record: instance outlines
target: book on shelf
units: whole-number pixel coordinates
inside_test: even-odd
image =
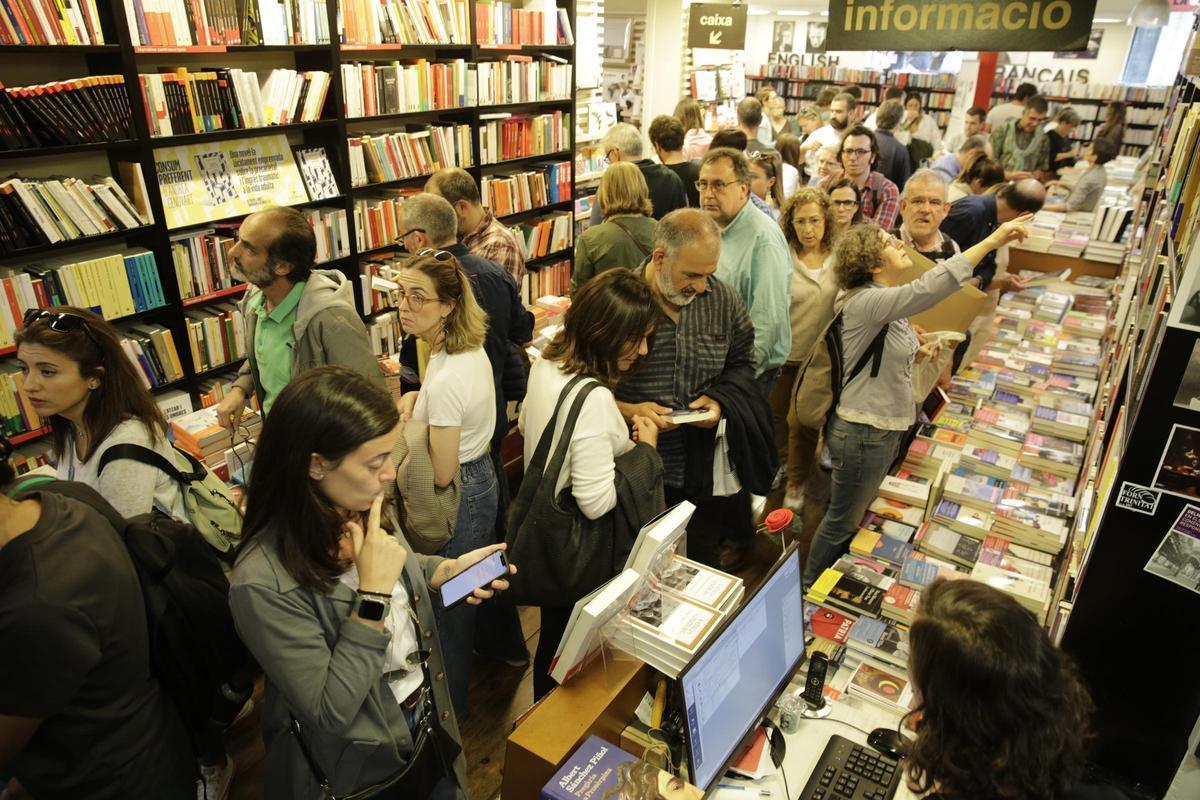
[[[339,5],[342,24],[341,37],[343,45],[357,46],[376,44],[469,44],[470,19],[467,0],[344,0]]]
[[[982,541],[977,563],[982,563],[1001,569],[1013,571],[1043,583],[1050,583],[1053,578],[1053,557],[1049,554],[1013,543],[999,536],[990,535]]]
[[[209,408],[218,404],[227,396],[238,376],[237,368],[232,367],[227,371],[219,375],[206,378],[199,383],[198,392],[199,403],[201,408]],[[256,396],[249,399],[249,407],[259,409],[259,402]]]
[[[400,226],[399,210],[405,199],[420,192],[418,188],[390,189],[385,188],[359,194],[354,198],[353,219],[355,239],[359,246],[359,252],[387,247],[399,247],[395,241],[403,231]],[[364,309],[374,308],[373,304],[367,303],[369,286],[364,285]],[[379,259],[386,259],[393,254],[379,254]]]
[[[952,474],[947,476],[943,489],[943,497],[961,505],[987,511],[999,503],[1004,493],[1004,481],[982,475],[969,473],[967,474]]]
[[[886,593],[895,584],[898,571],[894,564],[862,557],[852,553],[847,553],[840,557],[832,567],[844,575],[860,582],[874,587]]]
[[[635,800],[660,796],[659,788],[665,776],[682,796],[699,797],[701,793],[697,787],[665,774],[661,768],[593,735],[571,754],[540,791],[540,800],[574,800],[581,798],[619,797]],[[646,793],[636,787],[644,785],[655,787]],[[631,777],[635,772],[639,775],[636,781]]]
[[[565,211],[559,211],[535,218],[524,220],[510,228],[522,250],[524,256],[527,261],[544,257],[552,253],[558,253],[571,247],[574,226],[571,214]]]
[[[878,492],[881,497],[905,503],[911,506],[923,507],[929,500],[930,484],[903,478],[893,475],[886,475],[881,483]]]
[[[46,423],[33,407],[25,391],[25,377],[19,364],[11,359],[0,363],[0,433],[9,438],[41,429]]]
[[[123,0],[130,33],[134,46],[165,48],[214,47],[233,45],[279,45],[324,44],[330,41],[327,0],[289,0],[285,3],[277,0],[201,0]]]
[[[932,516],[931,521],[945,526],[958,533],[978,539],[982,539],[990,529],[992,522],[992,517],[990,513],[962,505],[947,499],[942,499],[936,507]]]
[[[182,300],[206,296],[244,284],[241,280],[233,276],[230,270],[232,262],[230,251],[237,241],[235,225],[222,225],[204,229],[175,234],[169,238],[173,265]]]
[[[188,310],[184,313],[193,368],[198,372],[214,369],[245,357],[246,351],[243,314],[234,303],[220,303],[202,308]]]
[[[399,354],[404,333],[400,324],[398,315],[394,310],[375,314],[367,324],[367,332],[374,354],[380,358],[390,358]]]
[[[148,389],[153,389],[182,379],[185,375],[171,331],[163,326],[155,325],[120,325],[121,346],[135,366],[144,386]]]
[[[138,227],[145,224],[119,184],[110,177],[91,178],[88,182],[72,177],[24,178],[13,176],[0,183],[0,251],[14,252],[26,248],[95,236]]]
[[[907,543],[912,542],[921,524],[913,524],[875,510],[868,510],[859,524],[859,529],[885,535],[892,539]]]
[[[521,289],[522,301],[528,306],[533,305],[536,299],[549,295],[560,296],[568,294],[570,290],[571,261],[564,260],[549,264],[544,264],[534,269],[529,269],[522,278]],[[535,319],[537,314],[535,310]]]
[[[379,183],[427,176],[446,166],[468,167],[473,165],[471,128],[467,125],[417,125],[402,131],[365,133],[348,138],[348,154],[353,187],[359,187]]]
[[[920,603],[920,591],[897,581],[885,593],[881,604],[880,615],[883,617],[905,625],[911,625]]]
[[[120,179],[119,186],[126,192],[126,196],[133,208],[134,216],[143,224],[149,225],[155,222],[153,211],[148,196],[142,165],[138,162],[117,161],[116,165]]]
[[[104,45],[105,41],[96,0],[74,0],[70,2],[47,3],[6,1],[0,5],[0,45]]]
[[[131,111],[123,75],[94,75],[29,86],[0,86],[0,141],[9,149],[20,149],[61,146],[131,139],[133,135]]]
[[[55,475],[52,459],[51,445],[47,441],[43,440],[22,445],[16,448],[9,458],[9,462],[17,476],[25,475],[40,468],[51,470],[46,474]]]
[[[565,161],[538,165],[519,171],[484,175],[481,182],[481,195],[484,205],[501,217],[564,201],[571,198],[571,162]]]
[[[514,159],[558,153],[568,149],[570,143],[571,113],[556,111],[530,116],[504,113],[480,115],[479,141],[480,145],[480,160],[482,164],[492,164]]]
[[[350,255],[350,230],[346,210],[341,208],[327,208],[316,207],[299,210],[312,228],[316,242],[316,262],[318,266]]]
[[[477,64],[478,88],[478,104],[482,106],[534,102],[541,102],[570,99],[572,95],[573,65],[558,57],[546,56],[537,61],[528,56],[511,55],[500,61],[481,61]]]
[[[165,68],[155,73],[139,74],[139,84],[145,104],[151,135],[157,137],[199,133],[228,129],[247,129],[314,121],[321,117],[331,82],[330,73],[318,70],[300,71],[283,68],[272,69],[262,86],[254,70],[216,68],[191,71],[185,66],[173,69]]]
[[[493,0],[475,0],[476,42],[481,45],[553,45],[571,43],[571,33],[564,9],[558,9],[554,0],[525,0],[524,9],[512,3]]]
[[[868,511],[882,518],[902,522],[916,529],[923,523],[925,515],[925,510],[923,506],[914,505],[881,496],[876,498],[868,507]]]
[[[433,62],[420,58],[410,63],[397,61],[383,62],[358,62],[341,64],[344,114],[348,119],[390,114],[409,113],[438,110],[471,108],[478,104],[476,66],[461,59]]]

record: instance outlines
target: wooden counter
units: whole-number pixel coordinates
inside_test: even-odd
[[[1036,270],[1043,272],[1060,272],[1066,269],[1071,269],[1073,277],[1084,275],[1093,275],[1105,278],[1116,278],[1122,265],[1060,255],[1036,252],[1010,246],[1008,269],[1014,273],[1024,269]]]

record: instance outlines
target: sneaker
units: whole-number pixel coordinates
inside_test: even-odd
[[[796,513],[800,512],[804,504],[805,496],[805,489],[803,484],[788,482],[787,488],[783,502],[784,507],[789,509]]]
[[[197,800],[227,800],[236,770],[235,765],[231,757],[226,754],[224,762],[210,766],[200,765],[201,779],[197,783]]]

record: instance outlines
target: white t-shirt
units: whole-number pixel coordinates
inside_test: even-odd
[[[989,131],[994,131],[1010,119],[1018,118],[1023,114],[1024,106],[1010,101],[999,104],[990,109],[986,116],[986,122]]]
[[[556,484],[556,494],[569,485],[579,508],[589,519],[596,519],[616,506],[615,459],[633,447],[628,427],[620,413],[610,390],[601,386],[592,390],[584,401],[569,448]],[[541,437],[549,422],[560,394],[566,385],[574,376],[563,372],[559,363],[542,358],[534,362],[529,375],[527,393],[520,412],[519,425],[524,437],[524,456],[526,465],[530,464]],[[557,423],[547,460],[551,459],[578,387],[565,401]]]
[[[179,520],[188,521],[179,484],[159,469],[128,459],[113,460],[100,474],[99,467],[104,452],[113,445],[127,443],[143,446],[153,450],[179,467],[181,462],[165,435],[153,442],[142,421],[131,419],[119,423],[102,442],[86,463],[79,461],[73,441],[68,441],[67,449],[56,470],[60,479],[77,481],[89,485],[110,502],[119,513],[127,518],[146,513],[155,508]]]
[[[388,684],[397,702],[402,703],[425,682],[422,666],[408,663],[408,655],[420,651],[420,645],[410,609],[409,595],[401,578],[394,585],[389,613],[384,622],[385,629],[391,636],[385,655],[383,674],[391,674]],[[351,564],[348,570],[339,577],[340,582],[356,592],[360,587],[359,577],[355,565]]]
[[[445,427],[456,427],[460,428],[459,463],[464,464],[474,460],[487,453],[495,425],[495,387],[490,363],[484,350],[479,348],[450,355],[444,350],[431,356],[427,365],[425,378],[414,409],[413,418],[426,421],[432,426]]]
[[[806,150],[805,161],[810,175],[817,175],[817,154],[822,147],[839,145],[842,137],[831,125],[827,124],[815,130],[803,143],[812,148]],[[815,142],[815,146],[811,146]]]
[[[800,183],[800,175],[798,170],[790,164],[782,163],[783,192],[785,199],[790,198],[793,193],[798,190]]]

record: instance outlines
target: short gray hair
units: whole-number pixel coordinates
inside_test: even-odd
[[[932,169],[924,168],[914,172],[905,184],[902,194],[903,199],[907,199],[909,195],[909,190],[915,183],[936,183],[941,189],[943,198],[946,198],[947,187],[947,183],[944,176],[940,173]]]
[[[710,243],[719,250],[720,244],[720,229],[708,214],[699,209],[691,208],[681,208],[670,212],[661,219],[655,229],[652,240],[652,248],[656,250],[662,248],[669,259],[675,257],[683,246],[695,242]]]
[[[643,145],[641,135],[637,128],[627,123],[617,123],[606,132],[601,143],[601,147],[605,153],[615,148],[624,156],[640,158],[643,154]]]
[[[431,193],[422,193],[406,199],[402,205],[405,226],[410,229],[419,229],[425,232],[435,247],[439,247],[457,242],[457,215],[448,201],[442,197]]]
[[[966,138],[958,148],[958,152],[966,152],[975,150],[984,151],[987,149],[990,140],[986,134],[976,134]]]
[[[808,103],[802,105],[795,115],[797,119],[804,118],[808,118],[820,120],[820,113],[818,109]]]
[[[1067,106],[1060,109],[1055,116],[1056,123],[1064,123],[1073,126],[1077,126],[1081,120],[1080,116],[1071,106]]]
[[[751,179],[749,168],[749,162],[744,152],[728,147],[717,147],[709,150],[702,159],[700,167],[722,158],[730,160],[736,180],[741,183],[749,184]]]
[[[876,127],[881,130],[893,130],[900,122],[904,114],[904,108],[900,101],[892,99],[884,101],[878,108],[875,115]]]
[[[761,102],[755,97],[746,97],[737,104],[736,111],[739,124],[754,128],[758,127],[762,123],[763,113],[763,107]]]

